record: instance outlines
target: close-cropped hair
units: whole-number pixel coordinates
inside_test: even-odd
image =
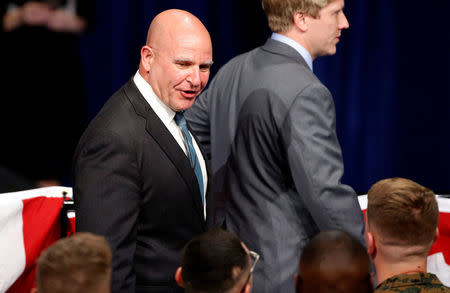
[[[228,292],[236,286],[243,279],[248,277],[250,273],[251,260],[249,255],[243,247],[241,240],[233,233],[219,228],[215,228],[194,238],[185,246],[182,256],[182,275],[183,283],[187,293],[201,292],[208,293],[224,293]]]
[[[321,232],[312,238],[306,245],[303,250],[300,262],[304,267],[320,266],[323,261],[328,259],[333,262],[337,261],[341,264],[346,264],[354,262],[357,263],[361,261],[370,264],[370,260],[365,248],[359,241],[346,232],[339,230],[329,230]]]
[[[367,220],[370,228],[377,232],[386,244],[411,246],[416,245],[428,246],[432,244],[438,223],[439,211],[437,202],[433,191],[413,181],[402,178],[390,178],[378,182],[372,186],[368,192]]]
[[[356,239],[346,232],[341,230],[330,230],[321,232],[312,238],[303,249],[299,265],[299,271],[297,287],[297,292],[302,293],[343,292],[366,293],[374,292],[370,273],[370,259],[364,246]]]
[[[98,292],[97,287],[104,282],[110,282],[111,266],[111,261],[112,255],[108,243],[104,237],[85,232],[80,232],[68,238],[65,238],[58,241],[42,253],[37,262],[37,289],[39,293],[89,293]]]
[[[293,17],[296,12],[302,12],[313,17],[317,17],[320,10],[334,0],[262,0],[262,7],[267,17],[269,26],[272,31],[277,33],[284,32],[289,30],[293,23]]]

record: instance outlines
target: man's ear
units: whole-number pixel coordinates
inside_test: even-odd
[[[38,293],[37,288],[32,288],[30,291],[30,293],[37,293],[37,291]]]
[[[154,55],[153,49],[149,46],[146,45],[141,48],[141,64],[145,71],[148,72],[150,71],[150,65]]]
[[[182,278],[182,269],[183,268],[179,267],[178,268],[175,275],[175,279],[177,283],[180,287],[184,288],[184,286]]]
[[[376,252],[376,242],[374,236],[370,231],[369,233],[366,229],[365,234],[365,239],[367,247],[367,251],[368,255],[372,258],[375,256]]]
[[[293,16],[293,22],[296,27],[303,32],[307,31],[308,27],[307,21],[306,19],[307,15],[305,13],[301,12],[295,12]]]

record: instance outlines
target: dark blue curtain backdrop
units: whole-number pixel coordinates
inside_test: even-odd
[[[439,192],[450,192],[450,101],[450,54],[447,46],[450,26],[446,1],[434,2],[432,11],[425,11],[424,6],[417,1],[387,0],[347,0],[345,12],[350,22],[350,29],[344,32],[336,56],[319,58],[314,64],[314,71],[333,94],[337,113],[337,129],[344,155],[345,169],[344,182],[353,186],[357,192],[365,193],[375,181],[388,177],[399,176],[412,179]],[[188,10],[200,18],[211,33],[214,49],[214,65],[211,78],[218,69],[231,58],[262,44],[270,34],[259,0],[152,0],[115,1],[97,0],[97,23],[94,31],[82,38],[81,46],[91,118],[95,115],[110,95],[129,79],[138,69],[140,47],[145,43],[146,33],[150,20],[160,11],[171,8],[178,8]]]

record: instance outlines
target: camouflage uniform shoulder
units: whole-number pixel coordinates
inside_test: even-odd
[[[374,293],[389,292],[416,293],[422,292],[427,293],[450,293],[450,288],[443,285],[438,278],[434,274],[428,273],[416,273],[414,274],[405,274],[397,275],[386,280],[379,284],[375,290]]]

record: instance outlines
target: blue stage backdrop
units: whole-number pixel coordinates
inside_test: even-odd
[[[350,23],[350,29],[344,32],[336,56],[319,58],[314,64],[314,71],[333,93],[337,115],[337,129],[343,151],[345,166],[344,182],[351,185],[357,192],[365,193],[374,182],[384,178],[398,176],[412,179],[439,192],[450,192],[450,55],[445,42],[449,35],[450,22],[445,1],[435,2],[429,11],[417,1],[369,0],[347,0],[345,11]],[[140,47],[145,43],[146,33],[150,20],[160,11],[171,8],[178,8],[188,10],[200,18],[211,33],[214,49],[214,62],[211,78],[218,69],[231,58],[264,43],[270,32],[259,0],[194,0],[190,1],[174,0],[149,0],[117,1],[97,0],[97,22],[93,31],[82,38],[80,46],[84,63],[86,86],[91,118],[95,115],[110,95],[135,74],[138,67]]]

